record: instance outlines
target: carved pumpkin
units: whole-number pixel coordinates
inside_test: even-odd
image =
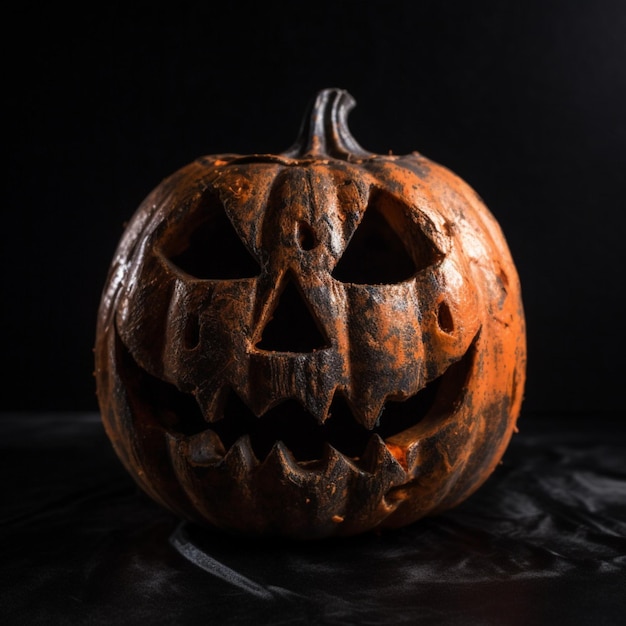
[[[104,426],[122,463],[148,495],[183,518],[235,533],[286,536],[304,539],[361,533],[376,528],[402,526],[457,505],[475,491],[494,470],[509,443],[520,410],[525,376],[525,328],[518,276],[499,226],[475,192],[450,171],[416,153],[403,156],[369,154],[351,137],[345,120],[355,101],[343,90],[323,90],[313,102],[297,142],[283,154],[217,155],[200,158],[167,178],[144,201],[128,225],[115,254],[100,305],[95,348],[97,390]]]

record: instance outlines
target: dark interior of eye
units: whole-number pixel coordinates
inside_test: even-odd
[[[333,277],[342,282],[358,284],[394,284],[408,279],[418,271],[433,263],[437,255],[433,244],[422,232],[418,225],[409,218],[407,208],[394,198],[378,190],[373,193],[362,220],[352,236],[344,253],[333,271]]]
[[[204,217],[200,221],[192,220],[184,233],[180,233],[165,246],[165,253],[170,261],[191,276],[202,279],[226,280],[255,277],[260,274],[260,267],[240,239],[219,201],[215,198],[209,198],[206,203],[197,213],[202,213]]]

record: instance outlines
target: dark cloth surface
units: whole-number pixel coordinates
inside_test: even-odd
[[[115,457],[97,414],[5,414],[0,421],[2,501],[0,551],[2,624],[158,625],[215,624],[452,625],[626,624],[626,417],[604,415],[521,415],[517,434],[496,471],[478,491],[456,509],[402,529],[346,539],[309,543],[240,540],[184,524],[143,495]]]

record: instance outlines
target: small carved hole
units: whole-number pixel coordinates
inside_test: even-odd
[[[297,237],[298,243],[301,249],[307,251],[313,249],[319,244],[312,228],[306,221],[300,221],[297,225]]]
[[[197,347],[200,340],[200,329],[198,316],[195,314],[189,314],[186,321],[184,336],[184,344],[187,349],[193,349]]]
[[[509,280],[507,275],[501,267],[499,270],[499,277],[502,284],[504,290],[507,291],[507,290],[509,286]]]
[[[454,328],[454,324],[451,312],[449,307],[445,301],[442,301],[439,305],[438,310],[438,314],[437,321],[440,329],[444,332],[449,334],[453,332]]]

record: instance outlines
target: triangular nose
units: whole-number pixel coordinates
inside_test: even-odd
[[[329,347],[330,343],[323,330],[323,325],[315,316],[311,307],[305,300],[292,276],[288,276],[282,287],[282,291],[273,305],[274,309],[261,334],[261,338],[256,345],[259,350],[284,352],[305,353]]]

